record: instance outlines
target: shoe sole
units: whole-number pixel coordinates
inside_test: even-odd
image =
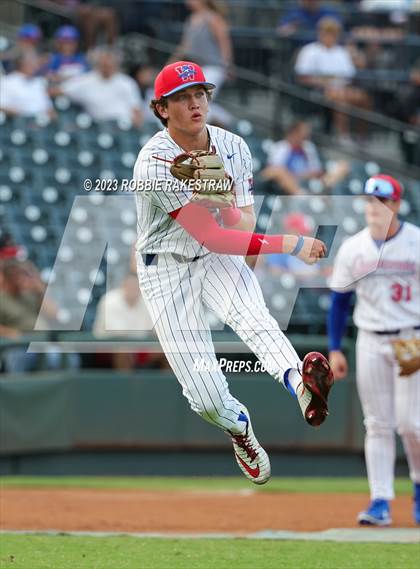
[[[366,516],[360,519],[359,517],[358,521],[359,525],[366,526],[372,526],[383,527],[391,525],[392,521],[391,519],[382,520],[378,520],[377,518],[372,517],[368,515],[364,515]]]
[[[333,374],[327,359],[320,352],[310,352],[305,357],[303,361],[302,378],[303,385],[312,394],[312,399],[305,412],[305,420],[312,426],[316,427],[321,425],[325,420],[329,414],[327,401],[329,392],[334,382]]]

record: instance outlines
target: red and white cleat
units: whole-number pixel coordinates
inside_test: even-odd
[[[318,352],[309,352],[305,357],[303,361],[302,374],[302,381],[298,386],[296,392],[299,404],[305,419],[310,425],[316,427],[321,425],[329,414],[328,409],[328,394],[334,382],[334,377],[327,358]]]
[[[246,422],[246,428],[245,433],[240,435],[229,432],[233,444],[236,461],[245,476],[254,483],[261,485],[265,483],[269,480],[271,472],[270,461],[266,452],[261,446],[254,435],[248,411],[244,408],[240,414],[238,419]]]

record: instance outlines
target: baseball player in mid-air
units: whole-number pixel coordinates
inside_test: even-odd
[[[352,295],[356,293],[354,321],[359,330],[356,347],[356,368],[357,386],[363,412],[366,431],[365,454],[371,501],[367,509],[358,515],[358,522],[363,525],[385,526],[391,523],[390,502],[394,497],[395,429],[402,438],[414,487],[414,520],[420,524],[420,373],[419,369],[420,319],[419,281],[420,271],[420,229],[411,223],[400,221],[398,217],[402,192],[402,185],[391,176],[379,175],[368,179],[364,189],[367,199],[365,214],[367,226],[342,244],[335,260],[331,284],[333,291],[328,325],[329,333],[330,364],[337,380],[347,376],[348,367],[346,359],[340,348]],[[396,343],[415,344],[411,356],[413,364],[408,370],[404,369],[410,362],[405,359],[399,362],[394,351]]]
[[[134,168],[134,177],[139,187],[136,196],[138,217],[137,265],[140,286],[161,345],[192,409],[206,420],[222,429],[231,437],[237,463],[246,477],[256,484],[266,483],[270,476],[270,463],[267,454],[258,442],[253,432],[249,413],[245,406],[231,395],[225,376],[218,367],[208,319],[208,310],[213,311],[221,321],[229,325],[257,356],[274,377],[296,396],[305,419],[312,426],[321,425],[328,413],[327,398],[333,379],[328,360],[316,351],[308,353],[302,362],[266,307],[258,281],[245,261],[244,256],[281,252],[295,255],[311,265],[326,254],[325,244],[317,239],[292,235],[265,235],[254,233],[255,221],[252,190],[252,160],[249,149],[243,139],[223,129],[205,124],[213,85],[207,82],[201,68],[193,63],[184,61],[166,65],[155,79],[155,97],[151,106],[165,128],[154,135],[141,150]],[[197,193],[184,185],[173,174],[177,156],[191,157],[194,151],[212,152],[212,169],[215,155],[219,157],[227,178],[233,184],[235,203],[227,207],[214,208],[211,203],[197,201]],[[197,358],[206,362],[204,370],[195,364]]]

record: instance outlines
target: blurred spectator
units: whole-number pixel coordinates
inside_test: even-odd
[[[352,105],[366,108],[370,108],[370,99],[366,92],[351,85],[351,81],[357,72],[348,49],[338,44],[342,26],[333,18],[323,18],[318,25],[318,41],[308,44],[301,49],[296,60],[295,69],[298,82],[305,86],[320,90],[327,99],[335,103]],[[348,115],[338,111],[334,111],[334,120],[336,128],[343,141],[349,141],[349,122]]]
[[[38,327],[44,329],[48,329],[48,323],[55,320],[57,308],[52,302],[45,302],[40,313],[41,304],[45,290],[45,285],[42,281],[38,271],[33,264],[27,261],[19,261],[15,259],[11,259],[3,262],[2,266],[3,276],[3,286],[2,301],[0,309],[0,322],[15,329],[20,333],[33,331],[35,324],[38,318]]]
[[[277,30],[278,34],[285,37],[292,35],[300,31],[311,31],[315,33],[318,24],[321,19],[325,17],[335,18],[340,23],[341,18],[337,11],[332,7],[323,5],[319,0],[300,0],[298,7],[288,9],[284,15],[279,19]]]
[[[187,0],[186,4],[192,13],[185,23],[181,42],[171,58],[172,62],[180,60],[194,61],[202,67],[207,81],[216,85],[214,96],[221,87],[225,80],[228,72],[233,63],[233,53],[229,30],[229,26],[225,17],[225,12],[221,5],[211,0]]]
[[[89,70],[89,65],[84,55],[78,52],[78,47],[80,35],[78,30],[73,26],[66,25],[59,28],[54,35],[56,50],[51,56],[45,71],[50,81],[57,82],[79,75]]]
[[[318,87],[324,86],[326,82],[341,85],[348,83],[351,78],[355,75],[356,70],[349,53],[344,47],[339,45],[338,42],[341,32],[341,26],[336,20],[329,18],[323,18],[318,25],[318,41],[308,44],[301,49],[298,55],[295,66],[295,71],[300,82],[306,85]]]
[[[150,107],[150,103],[154,96],[154,81],[156,74],[156,72],[152,66],[146,63],[137,65],[131,71],[130,75],[137,84],[138,90],[140,97],[145,121],[153,123],[160,123]]]
[[[396,51],[392,46],[388,46],[379,40],[375,41],[373,38],[364,45],[363,49],[357,48],[355,43],[349,44],[347,47],[351,50],[356,50],[352,53],[353,61],[355,61],[355,57],[359,57],[360,61],[357,66],[359,68],[365,68],[369,70],[380,69],[378,70],[397,68],[397,55]]]
[[[0,229],[0,263],[8,260],[13,259],[22,260],[26,258],[26,249],[23,247],[16,244],[9,233]]]
[[[407,0],[360,0],[359,8],[363,11],[380,11],[391,12],[396,10],[400,10],[405,12],[410,10],[412,4],[416,4],[410,0],[407,3]]]
[[[420,59],[418,59],[410,71],[410,79],[408,87],[400,92],[399,106],[398,118],[414,126],[420,127]]]
[[[17,338],[20,334],[19,330],[13,326],[9,325],[6,317],[3,313],[1,307],[2,304],[6,298],[7,290],[6,282],[4,274],[4,261],[0,259],[0,294],[1,298],[0,309],[0,338]]]
[[[56,321],[57,307],[53,302],[44,298],[45,286],[37,270],[32,263],[26,261],[22,262],[15,259],[1,261],[0,268],[0,291],[2,300],[0,304],[0,336],[11,338],[17,338],[33,331],[36,325],[38,330],[48,330],[51,324]],[[61,355],[56,352],[46,352],[45,354],[27,353],[25,347],[16,347],[7,350],[3,355],[6,371],[11,372],[17,372],[32,371],[42,364],[49,369],[55,369],[61,367]],[[69,365],[76,367],[79,363],[77,354],[72,354],[68,361]]]
[[[98,40],[99,36],[103,35],[108,45],[113,45],[117,39],[119,26],[117,14],[114,8],[110,6],[103,6],[99,5],[95,2],[88,3],[83,0],[48,0],[48,2],[55,4],[59,10],[62,16],[72,19],[82,32],[85,52],[94,47]]]
[[[41,29],[36,24],[28,23],[21,26],[18,31],[14,45],[3,52],[0,56],[3,67],[6,72],[10,72],[16,69],[16,61],[19,56],[29,53],[32,54],[39,55],[39,48],[42,37]]]
[[[418,59],[410,71],[410,81],[406,88],[402,89],[397,96],[395,110],[392,114],[398,119],[407,123],[416,129],[420,129],[420,59]],[[401,144],[406,162],[418,166],[420,159],[420,138],[418,132],[408,129],[401,134]]]
[[[27,51],[36,52],[42,38],[42,33],[40,28],[36,24],[28,23],[21,26],[18,31],[17,35],[16,46],[20,53],[26,52]]]
[[[130,272],[124,279],[119,287],[108,292],[101,298],[98,304],[95,320],[93,326],[93,333],[98,338],[132,337],[138,339],[154,336],[153,324],[146,306],[140,292],[137,275]],[[139,364],[154,363],[160,367],[167,360],[161,353],[153,354],[116,352],[111,355],[113,368],[121,370],[132,370]]]
[[[69,79],[51,91],[53,95],[62,94],[67,96],[74,102],[83,106],[88,113],[97,121],[116,120],[123,120],[131,123],[138,128],[143,124],[143,116],[141,108],[141,102],[136,83],[131,77],[119,71],[119,56],[112,50],[106,48],[96,49],[93,55],[94,61],[94,70]]]
[[[265,179],[274,181],[285,193],[294,195],[308,193],[301,187],[301,183],[313,179],[319,180],[326,190],[330,190],[349,173],[349,164],[343,160],[336,162],[330,171],[326,172],[322,165],[316,146],[310,139],[311,131],[311,125],[304,121],[295,121],[286,132],[286,138],[274,144],[268,158],[268,166],[262,171],[262,175]]]
[[[389,19],[392,24],[403,24],[408,20],[410,12],[420,12],[420,4],[419,0],[360,0],[359,9],[364,12],[382,12],[389,13]]]
[[[48,93],[46,80],[35,75],[40,68],[41,62],[39,56],[33,52],[27,52],[19,56],[16,61],[17,70],[1,77],[0,81],[1,85],[1,90],[0,109],[8,114],[32,117],[45,114],[53,117],[55,113]]]
[[[15,45],[13,49],[15,55],[15,59],[22,54],[32,54],[41,55],[41,44],[43,37],[42,30],[35,24],[29,23],[21,26],[18,30]]]
[[[119,287],[107,292],[100,300],[97,307],[96,317],[93,327],[94,334],[98,337],[133,336],[138,338],[146,336],[151,333],[153,327],[151,319],[139,289],[137,275],[129,273],[124,279]]]

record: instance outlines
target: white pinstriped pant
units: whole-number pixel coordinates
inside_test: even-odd
[[[356,346],[357,368],[357,387],[363,411],[366,431],[365,444],[365,455],[371,498],[393,499],[394,495],[395,431],[401,436],[404,446],[410,470],[410,477],[414,483],[420,483],[420,370],[410,376],[400,378],[391,342],[396,339],[401,339],[419,336],[419,332],[412,329],[403,330],[399,335],[379,335],[359,329]]]
[[[242,408],[241,403],[230,394],[228,384],[224,375],[218,367],[205,307],[213,311],[221,321],[228,324],[258,357],[277,380],[283,382],[283,373],[290,368],[297,368],[301,363],[294,349],[268,311],[257,279],[242,257],[209,253],[195,262],[185,263],[176,262],[170,254],[158,254],[158,264],[145,267],[141,255],[137,257],[140,288],[149,311],[160,343],[192,409],[209,422],[231,432],[242,432],[244,423],[236,421]],[[210,363],[204,367],[215,371],[195,371],[193,362],[198,358]]]

